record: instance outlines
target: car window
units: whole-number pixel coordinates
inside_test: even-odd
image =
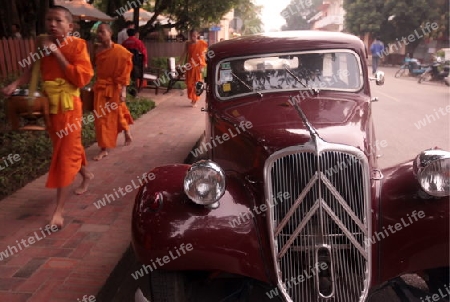
[[[316,88],[324,90],[358,91],[362,85],[362,74],[358,55],[352,51],[344,50],[329,50],[327,51],[303,52],[273,55],[264,55],[241,58],[235,58],[222,61],[217,65],[216,74],[216,93],[219,99],[226,99],[258,92],[270,92]]]

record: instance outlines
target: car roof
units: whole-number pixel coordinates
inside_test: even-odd
[[[366,57],[366,53],[364,43],[357,37],[353,35],[339,32],[334,32],[307,30],[301,30],[297,31],[287,31],[264,33],[240,37],[216,43],[210,46],[208,55],[213,61],[220,60],[229,57],[243,56],[268,53],[278,53],[307,50],[328,49],[351,49],[355,51],[363,57]]]

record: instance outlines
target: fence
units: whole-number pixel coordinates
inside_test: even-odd
[[[24,69],[19,65],[19,61],[27,57],[34,49],[34,45],[35,43],[33,39],[0,39],[0,79],[3,80],[10,76],[16,76],[22,73]]]
[[[28,57],[35,49],[35,39],[4,39],[0,39],[0,82],[11,77],[15,77],[23,73],[24,67],[20,66],[19,62]],[[146,41],[144,43],[147,49],[149,60],[150,63],[153,57],[176,57],[181,55],[184,49],[184,42],[168,42]],[[92,59],[93,57],[93,44],[91,41],[87,41],[89,51]]]

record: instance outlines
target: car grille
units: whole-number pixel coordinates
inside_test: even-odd
[[[340,301],[344,302],[363,301],[367,295],[367,286],[369,282],[370,260],[370,251],[367,238],[370,228],[368,207],[370,203],[368,165],[364,155],[358,150],[348,152],[349,147],[344,151],[302,152],[280,152],[270,158],[265,168],[268,199],[270,233],[274,236],[271,239],[275,259],[274,264],[278,274],[278,287],[288,301],[302,302],[311,301]]]

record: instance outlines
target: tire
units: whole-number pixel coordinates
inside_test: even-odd
[[[419,76],[418,82],[419,84],[423,82],[428,81],[431,79],[431,74],[427,72],[423,73],[423,74]]]
[[[430,293],[438,293],[440,289],[441,291],[445,291],[445,286],[449,285],[450,279],[450,272],[449,267],[443,267],[445,268],[440,268],[428,270],[427,269],[426,273],[428,277],[424,280],[429,288]]]
[[[187,281],[184,275],[180,272],[174,272],[168,271],[156,270],[150,274],[150,279],[151,301],[154,302],[188,302],[188,299],[186,289],[186,285]]]
[[[401,68],[395,73],[395,78],[398,78],[404,75],[406,70],[407,69]]]

